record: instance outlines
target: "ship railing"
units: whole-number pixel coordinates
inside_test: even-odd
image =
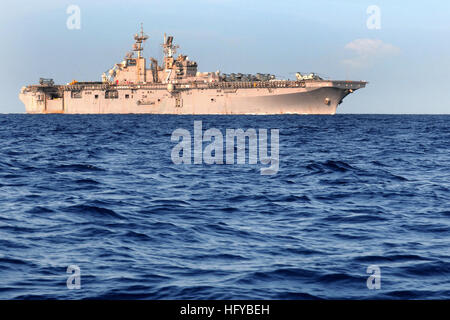
[[[280,80],[278,81],[265,81],[227,82],[189,83],[174,83],[173,86],[178,90],[197,88],[198,89],[236,89],[259,88],[286,88],[305,87],[305,81],[296,81]],[[130,89],[167,90],[168,84],[159,83],[143,84],[130,84],[122,85],[110,84],[104,83],[106,84],[76,84],[59,86],[65,91],[95,90],[126,89]]]
[[[313,85],[318,85],[318,82],[326,82],[330,86],[334,86],[342,88],[357,88],[364,87],[367,82],[359,81],[348,81],[332,80],[328,81],[322,80],[302,80],[298,81],[284,80],[272,80],[268,81],[231,81],[227,82],[223,81],[217,82],[200,82],[178,83],[173,83],[174,89],[179,90],[184,90],[196,88],[199,89],[236,89],[259,88],[294,88],[298,87],[302,88]],[[68,91],[93,90],[129,89],[134,90],[140,89],[155,90],[167,90],[169,84],[165,83],[129,84],[90,83],[76,83],[69,85],[55,85],[51,86],[47,85],[35,85],[27,86],[27,89],[33,89],[54,88],[59,90]]]
[[[249,81],[241,82],[237,81],[223,82],[216,82],[208,83],[207,89],[235,89],[258,88],[286,88],[305,87],[305,81],[298,81],[280,80],[278,81]]]
[[[321,82],[325,82],[332,86],[352,88],[364,86],[364,82],[345,81],[305,80],[296,81],[286,80],[271,80],[269,81],[234,81],[226,82],[222,81],[218,82],[202,82],[174,83],[172,84],[175,90],[201,89],[239,89],[262,88],[303,88]],[[127,84],[111,84],[107,83],[97,84],[99,83],[85,84],[57,85],[53,87],[66,91],[95,90],[108,90],[117,89],[115,90],[127,89],[136,90],[140,89],[153,90],[168,90],[168,83]],[[34,86],[30,86],[30,88],[43,88],[39,85]]]
[[[102,84],[84,85],[78,85],[62,85],[63,90],[68,91],[91,90],[98,90],[129,89],[135,90],[140,89],[167,89],[167,84],[128,84],[124,85],[108,84]]]

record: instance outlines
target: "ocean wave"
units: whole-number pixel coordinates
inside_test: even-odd
[[[449,249],[449,216],[450,165],[448,116],[337,115],[332,117],[273,116],[269,117],[249,116],[65,115],[43,116],[8,115],[0,117],[0,299],[448,299]],[[170,156],[172,147],[171,134],[177,128],[193,129],[193,120],[203,120],[203,128],[216,128],[224,132],[229,128],[278,128],[280,132],[280,168],[275,176],[261,176],[260,165],[173,165]],[[67,267],[74,264],[81,266],[82,290],[67,290]],[[369,290],[366,284],[370,264],[381,268],[381,290]]]

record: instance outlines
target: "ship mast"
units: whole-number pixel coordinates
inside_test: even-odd
[[[141,58],[141,53],[143,50],[143,44],[148,38],[148,36],[144,34],[143,28],[143,24],[141,22],[141,30],[140,34],[136,34],[134,35],[135,43],[133,46],[133,51],[137,52],[138,58]]]
[[[164,42],[162,45],[164,53],[164,66],[166,70],[172,68],[174,61],[173,55],[174,55],[179,47],[178,45],[174,45],[173,42],[173,36],[168,36],[164,33]]]
[[[168,36],[168,38],[165,32],[164,34],[164,38],[163,49],[165,57],[171,58],[176,52],[179,47],[178,45],[174,45],[173,42],[173,36]]]

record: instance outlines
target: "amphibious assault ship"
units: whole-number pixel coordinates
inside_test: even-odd
[[[110,113],[175,114],[335,114],[337,107],[347,95],[366,85],[365,81],[347,81],[325,80],[314,74],[303,75],[296,72],[296,80],[281,80],[270,74],[223,74],[219,72],[199,72],[197,63],[183,54],[175,55],[179,46],[174,44],[173,37],[164,35],[163,49],[164,57],[161,66],[155,58],[149,58],[149,65],[143,55],[143,45],[148,38],[141,27],[140,33],[135,34],[132,52],[127,53],[122,62],[114,65],[111,69],[102,75],[102,81],[94,82],[81,82],[73,81],[65,85],[56,85],[52,79],[40,79],[39,84],[22,87],[19,97],[25,105],[27,113],[101,114]]]

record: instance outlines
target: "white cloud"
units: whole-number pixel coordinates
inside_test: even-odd
[[[342,63],[355,67],[360,67],[367,66],[373,64],[377,60],[387,57],[398,55],[400,52],[399,48],[391,44],[385,43],[381,40],[377,39],[369,39],[357,39],[345,45],[345,49],[353,52],[354,56],[350,58],[342,60]]]

